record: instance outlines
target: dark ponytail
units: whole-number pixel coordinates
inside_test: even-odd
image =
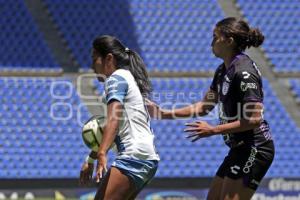
[[[258,47],[262,44],[264,40],[264,36],[258,28],[250,28],[248,24],[248,23],[243,20],[232,17],[230,17],[222,20],[217,23],[216,26],[225,37],[232,37],[234,40],[236,44],[238,52],[239,51],[243,51],[247,48],[254,47]]]
[[[152,90],[151,84],[148,74],[146,70],[146,67],[142,59],[137,52],[130,50],[128,50],[129,60],[130,60],[129,69],[132,74],[134,77],[141,92],[143,96],[147,97]]]
[[[258,28],[252,28],[254,29],[250,29],[249,34],[249,45],[254,47],[258,47],[262,44],[264,40],[264,36]]]
[[[138,86],[141,93],[144,97],[148,96],[152,90],[151,83],[147,72],[146,67],[141,57],[136,52],[125,47],[117,38],[108,35],[104,35],[96,38],[93,42],[93,48],[104,58],[107,54],[111,53],[114,57],[116,61],[117,69],[128,69],[133,76]]]

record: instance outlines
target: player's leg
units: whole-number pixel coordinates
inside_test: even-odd
[[[228,155],[225,157],[223,162],[220,166],[214,178],[213,179],[208,192],[207,199],[210,200],[219,200],[221,196],[221,192],[223,187],[223,181],[225,176],[226,176],[229,166],[231,162],[232,155],[232,151],[229,151]]]
[[[111,168],[106,175],[102,181],[100,186],[95,197],[95,200],[125,200],[129,199],[131,195],[135,192],[135,185],[128,176],[124,175],[120,170],[114,167],[111,167]]]
[[[208,200],[219,200],[221,196],[221,192],[219,191],[222,191],[223,185],[223,181],[224,179],[216,175],[213,179],[213,180],[210,186],[207,197]]]
[[[261,146],[241,147],[236,149],[232,155],[231,163],[223,182],[223,186],[221,194],[221,199],[232,200],[247,200],[251,198],[257,189],[261,181],[265,175],[269,168],[273,160],[274,154],[274,146],[272,141]]]
[[[227,177],[225,177],[223,182],[223,186],[220,199],[225,200],[250,200],[253,195],[255,192],[256,191],[252,189],[247,186],[244,185],[243,180],[242,178],[238,179],[235,180]]]
[[[141,170],[148,173],[146,174],[141,173],[139,174],[143,176],[143,179],[137,178],[136,176],[135,180],[136,186],[136,191],[130,196],[129,200],[133,200],[136,199],[137,195],[151,182],[154,177],[157,170],[158,164],[158,162],[156,161],[147,161],[145,162],[144,163],[143,170]]]
[[[143,188],[139,189],[141,190],[136,190],[136,191],[132,193],[128,199],[129,200],[135,200],[136,198]]]
[[[153,178],[155,174],[156,170],[155,170],[154,174],[149,176],[152,176],[148,178],[150,179],[141,186],[139,187],[141,188],[139,188],[133,193],[131,195],[129,199],[129,200],[133,200],[136,199],[137,195],[150,183]]]
[[[101,199],[121,199],[123,200],[134,199],[138,194],[147,184],[154,176],[156,172],[158,165],[158,161],[151,161],[131,159],[116,159],[112,166],[111,170],[109,172],[105,177],[97,193],[95,198],[96,200]]]

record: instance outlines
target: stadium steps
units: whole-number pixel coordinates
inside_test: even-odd
[[[14,1],[1,1],[1,10],[0,14],[1,22],[1,28],[2,26],[0,37],[1,42],[0,51],[0,69],[1,75],[12,73],[28,72],[33,73],[37,72],[42,73],[49,72],[54,73],[58,73],[62,71],[62,69],[55,59],[43,36],[39,30],[34,20],[25,4],[23,0],[18,0]]]
[[[294,78],[300,71],[299,52],[298,50],[300,37],[299,36],[299,22],[300,2],[297,0],[285,0],[257,1],[237,0],[236,4],[245,18],[253,25],[261,28],[265,35],[266,39],[262,47],[266,55],[273,65],[273,70],[284,75],[293,75]]]
[[[75,0],[71,2],[66,0],[44,0],[50,13],[63,35],[81,67],[80,70],[85,71],[88,69],[91,63],[90,57],[91,39],[98,35],[107,34],[111,34],[116,36],[130,48],[139,52],[144,59],[149,71],[158,72],[189,72],[203,72],[212,71],[221,63],[213,57],[210,48],[212,25],[219,19],[224,16],[216,1],[204,1],[200,0],[182,1],[178,0],[170,1],[159,0],[150,2],[146,1],[133,0],[127,1],[118,0],[111,2],[92,0],[86,1]],[[212,12],[207,12],[207,10],[212,10]]]
[[[96,79],[96,77],[94,73],[81,73],[76,75],[76,77],[74,77],[74,81],[73,83],[81,100],[85,105],[88,109],[92,116],[97,115],[103,115],[104,111],[99,105],[102,97],[95,91],[97,90],[93,83]]]
[[[298,103],[300,109],[300,79],[298,78],[299,79],[293,78],[289,78],[291,79],[283,79],[283,80],[286,85],[290,90],[292,94],[296,100],[297,104]]]
[[[299,110],[300,110],[295,98],[293,96],[291,92],[282,83],[276,75],[280,73],[275,73],[272,69],[272,65],[261,48],[251,48],[246,51],[248,55],[252,58],[253,58],[260,68],[262,75],[266,78],[267,78],[272,88],[275,92],[285,108],[290,114],[293,119],[297,124],[298,127],[300,127],[300,114]],[[219,4],[223,10],[226,15],[228,16],[240,18],[244,18],[241,12],[238,8],[235,0],[218,0]],[[299,109],[294,109],[297,108]]]
[[[34,69],[27,69],[25,68],[13,70],[14,69],[10,68],[6,70],[1,69],[0,73],[0,77],[53,77],[62,76],[63,74],[63,72],[61,71],[51,71],[51,69],[39,70],[38,71]]]
[[[67,47],[66,43],[61,35],[59,31],[48,12],[45,6],[41,0],[24,0],[25,3],[28,9],[35,21],[39,29],[42,33],[47,44],[51,50],[55,59],[63,69],[64,72],[77,72],[79,67],[79,66],[71,52]]]

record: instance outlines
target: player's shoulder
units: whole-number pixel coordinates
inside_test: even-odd
[[[113,74],[109,77],[111,78],[118,79],[120,81],[124,81],[128,82],[128,83],[132,81],[133,77],[130,71],[125,69],[117,69],[117,70],[113,72]]]
[[[221,72],[226,68],[224,63],[221,64],[216,68],[215,73],[217,73]]]
[[[245,54],[243,54],[239,56],[238,59],[234,59],[236,60],[232,63],[235,67],[235,72],[239,72],[245,70],[252,70],[253,68],[253,62],[251,58]]]
[[[105,81],[105,87],[108,91],[111,88],[119,88],[117,87],[127,88],[128,86],[128,81],[126,77],[126,73],[125,73],[121,70],[118,69],[109,76]]]
[[[112,73],[111,76],[108,77],[106,81],[107,82],[118,82],[127,81],[127,80],[129,76],[128,72],[127,71],[129,70],[118,69]]]
[[[127,76],[131,76],[131,74],[129,70],[125,69],[118,69],[114,71],[112,75],[113,76],[120,76],[124,78],[129,77]]]
[[[223,63],[219,65],[216,69],[214,73],[214,78],[220,78],[223,73],[226,69],[225,64]]]
[[[240,59],[236,59],[233,64],[235,69],[234,72],[236,75],[240,75],[244,76],[248,74],[258,75],[259,76],[261,75],[259,70],[258,68],[252,59],[248,56],[244,54],[243,55],[238,58]]]

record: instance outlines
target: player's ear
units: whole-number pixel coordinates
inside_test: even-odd
[[[108,53],[105,58],[106,62],[112,62],[114,57],[112,53]]]
[[[114,55],[112,53],[108,53],[105,58],[105,63],[109,66],[114,66],[115,64],[114,59]]]
[[[234,43],[235,42],[233,37],[229,37],[228,39],[227,37],[227,42],[229,45],[233,45]]]

